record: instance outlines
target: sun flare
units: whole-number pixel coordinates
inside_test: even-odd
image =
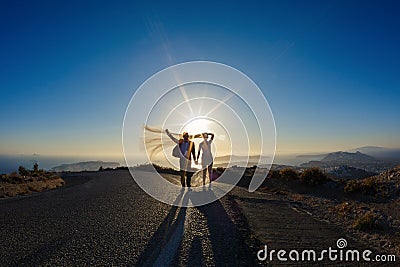
[[[183,127],[181,132],[187,131],[189,134],[199,134],[205,132],[210,132],[211,130],[210,128],[211,124],[210,120],[209,120],[205,118],[194,118],[187,122]]]

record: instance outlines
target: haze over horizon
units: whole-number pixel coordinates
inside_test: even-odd
[[[140,3],[127,1],[103,2],[65,1],[14,2],[0,2],[0,32],[6,41],[0,44],[0,86],[3,94],[0,100],[0,155],[32,155],[102,159],[123,157],[121,141],[122,123],[126,107],[135,91],[145,80],[157,72],[174,64],[196,60],[206,60],[224,63],[242,71],[256,83],[266,97],[274,115],[277,131],[277,154],[294,154],[344,151],[365,146],[381,146],[389,148],[400,148],[400,126],[398,122],[400,86],[398,71],[400,67],[399,3],[395,1],[343,1],[331,2],[315,1],[243,2],[239,4],[228,2],[206,2],[191,4],[185,1]]]

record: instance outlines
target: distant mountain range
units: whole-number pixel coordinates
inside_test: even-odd
[[[395,149],[382,147],[376,146],[366,146],[354,149],[347,151],[348,152],[355,152],[359,151],[360,152],[374,157],[380,159],[400,159],[400,149]]]
[[[347,164],[351,162],[356,163],[363,163],[367,162],[369,163],[378,161],[377,159],[373,157],[366,154],[364,154],[358,151],[354,153],[338,151],[339,152],[335,152],[327,154],[321,161],[323,162],[332,163],[330,162],[335,162],[339,164]]]
[[[326,169],[331,168],[343,166],[348,166],[364,170],[369,172],[373,172],[378,173],[394,167],[399,163],[399,161],[393,160],[387,160],[379,159],[369,155],[359,152],[361,151],[354,152],[356,153],[339,151],[337,152],[329,153],[324,156],[321,160],[312,160],[299,166],[304,167],[317,167]]]
[[[51,171],[61,172],[64,171],[70,171],[74,172],[83,171],[95,171],[99,170],[100,167],[107,168],[115,168],[120,166],[121,165],[117,162],[94,161],[93,161],[88,161],[84,162],[81,162],[69,164],[64,164],[51,168]]]
[[[367,155],[374,157],[378,159],[396,159],[400,160],[400,149],[395,149],[376,146],[362,146],[364,147],[355,148],[350,150],[344,151],[346,152],[353,153],[360,152]],[[302,159],[308,161],[317,160],[317,161],[321,160],[329,154],[330,153],[323,153],[321,154],[310,154],[298,155],[297,158]]]
[[[369,175],[387,170],[399,164],[400,164],[400,149],[390,149],[382,147],[370,146],[366,146],[346,151],[339,151],[330,153],[318,154],[299,155],[295,158],[297,162],[296,166],[304,167],[317,167],[334,172],[335,170],[342,171],[339,167],[344,167],[346,172],[355,174],[354,177],[360,177]],[[225,156],[220,156],[215,158],[214,163],[214,167],[227,167],[229,160],[231,165],[244,166],[250,166],[257,165],[260,156],[250,156],[248,160],[246,156],[227,155]],[[262,156],[260,167],[264,166],[270,161],[270,157]],[[285,162],[282,162],[281,165],[289,165]]]

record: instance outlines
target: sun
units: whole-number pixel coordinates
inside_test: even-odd
[[[193,118],[186,122],[182,128],[181,132],[187,132],[192,135],[196,134],[200,134],[204,132],[210,132],[210,128],[211,122],[209,119],[202,117],[195,117],[197,118]]]

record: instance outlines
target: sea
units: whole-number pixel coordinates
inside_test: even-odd
[[[49,170],[54,167],[58,166],[62,164],[68,164],[89,161],[97,161],[118,162],[121,166],[125,166],[126,164],[123,156],[119,157],[95,157],[69,156],[45,156],[34,154],[32,155],[0,155],[0,174],[5,173],[10,173],[14,171],[17,171],[19,166],[22,166],[28,169],[33,169],[33,165],[36,163],[38,164],[40,169]]]

